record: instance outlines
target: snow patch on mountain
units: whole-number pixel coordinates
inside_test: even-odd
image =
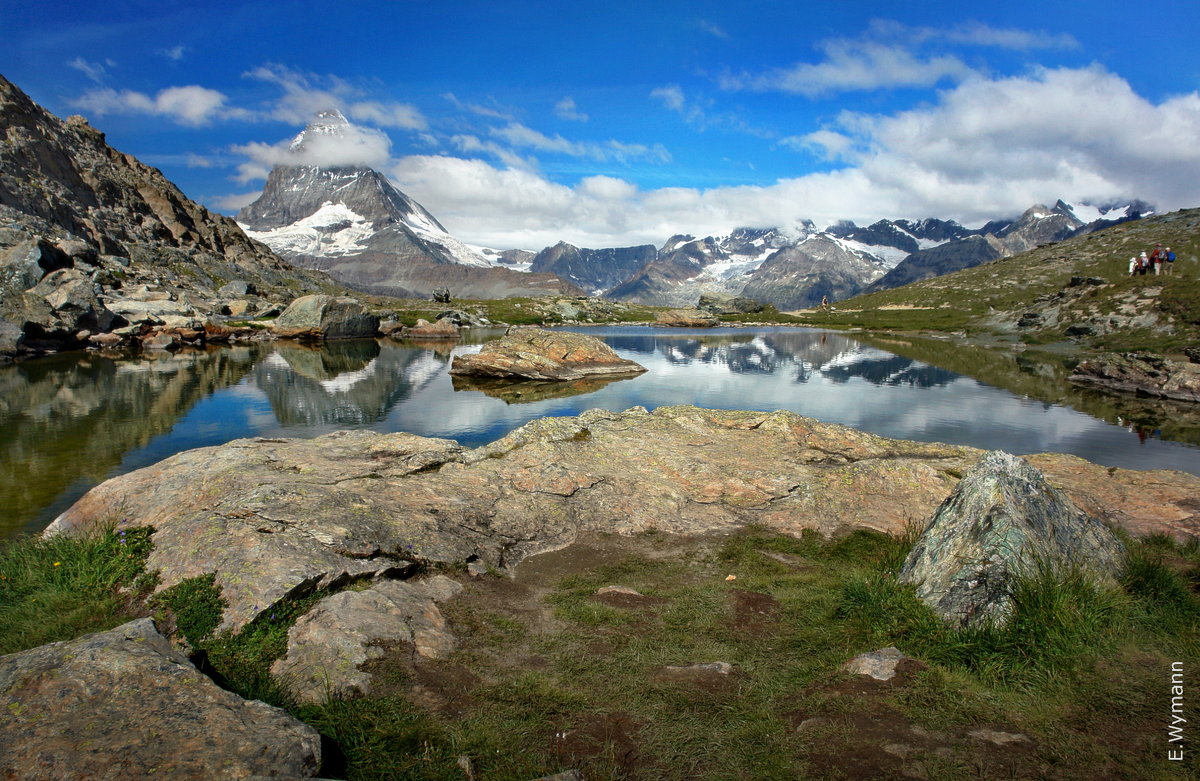
[[[277,252],[286,255],[305,255],[323,257],[338,257],[362,252],[365,248],[364,241],[376,232],[370,222],[343,204],[326,201],[315,213],[290,225],[266,231],[253,231],[245,226],[241,226],[248,236],[262,242]]]

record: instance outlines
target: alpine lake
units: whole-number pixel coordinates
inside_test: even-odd
[[[536,417],[575,415],[591,407],[612,410],[680,404],[729,409],[784,410],[894,438],[960,444],[1015,453],[1065,452],[1114,468],[1178,470],[1200,475],[1200,405],[1111,395],[1067,383],[1073,359],[1052,353],[968,347],[950,341],[898,338],[790,327],[670,329],[636,326],[596,326],[576,329],[600,338],[649,371],[629,378],[560,383],[465,382],[448,374],[452,358],[504,333],[498,329],[465,331],[461,341],[347,340],[316,347],[283,341],[127,356],[88,352],[58,354],[0,368],[0,538],[38,532],[95,484],[187,449],[217,445],[243,437],[313,437],[346,427],[453,439],[466,446],[486,445]]]

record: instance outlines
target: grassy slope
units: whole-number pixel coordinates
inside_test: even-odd
[[[1119,311],[1123,305],[1139,312],[1155,311],[1175,332],[1130,330],[1104,336],[1081,338],[1080,347],[1102,350],[1145,350],[1169,354],[1200,340],[1200,209],[1192,209],[1128,223],[951,274],[840,302],[831,313],[807,312],[800,316],[809,325],[887,330],[948,332],[1032,343],[1063,341],[1068,324]],[[1076,277],[1099,277],[1112,284],[1091,288],[1069,307],[1069,318],[1052,329],[1013,329],[1004,322],[1017,320],[1023,312],[1039,308],[1038,297],[1057,295]],[[1152,249],[1157,242],[1172,247],[1178,257],[1174,276],[1129,278],[1127,271],[1129,257]]]
[[[940,623],[893,576],[910,542],[864,531],[836,540],[786,537],[751,528],[723,538],[690,539],[658,534],[629,539],[605,537],[523,564],[516,582],[499,576],[468,580],[466,591],[444,607],[461,648],[448,660],[434,663],[398,646],[374,664],[377,696],[298,707],[266,672],[283,649],[287,628],[319,595],[288,602],[235,637],[212,637],[220,603],[209,578],[198,578],[135,608],[127,594],[147,551],[147,536],[102,535],[94,540],[16,541],[0,545],[0,637],[62,611],[67,593],[80,605],[120,598],[133,615],[152,609],[206,653],[211,673],[235,691],[289,708],[327,737],[324,777],[461,780],[466,756],[477,779],[523,780],[572,767],[591,779],[868,778],[922,774],[930,778],[1195,778],[1200,763],[1165,761],[1171,661],[1200,659],[1200,548],[1154,538],[1137,543],[1121,588],[1103,590],[1072,578],[1028,582],[1018,592],[1017,613],[1009,630],[958,632]],[[923,661],[890,684],[876,684],[837,671],[854,654],[891,645]],[[718,661],[731,663],[731,674],[666,675],[664,666]],[[94,630],[74,621],[43,637],[28,635],[5,650]],[[615,584],[635,588],[641,598],[597,599],[596,588]],[[971,734],[981,730],[1025,737],[1001,747]],[[120,620],[108,607],[96,612],[97,630]]]

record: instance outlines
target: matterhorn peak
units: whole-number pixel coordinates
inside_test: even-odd
[[[352,126],[345,116],[336,108],[318,111],[314,118],[292,141],[289,146],[290,150],[294,152],[302,151],[313,138],[320,136],[338,138],[345,138],[348,131]]]

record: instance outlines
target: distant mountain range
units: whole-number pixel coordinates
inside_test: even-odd
[[[323,270],[346,285],[375,293],[428,297],[438,287],[448,287],[456,297],[485,298],[553,293],[594,295],[646,305],[695,306],[700,294],[746,296],[785,310],[816,306],[825,297],[834,302],[865,292],[886,289],[983,263],[1119,222],[1152,214],[1153,207],[1138,201],[1100,206],[1059,202],[1052,207],[1034,205],[1016,220],[996,220],[974,230],[948,220],[882,220],[864,228],[844,221],[820,230],[810,222],[788,231],[777,228],[742,228],[718,237],[672,236],[663,245],[592,249],[560,243],[536,253],[519,250],[498,251],[454,239],[429,211],[391,185],[383,175],[367,167],[277,166],[271,173],[261,196],[236,216],[247,232],[299,267]],[[309,137],[345,134],[350,123],[338,112],[324,112],[292,141],[292,149],[302,152]]]

